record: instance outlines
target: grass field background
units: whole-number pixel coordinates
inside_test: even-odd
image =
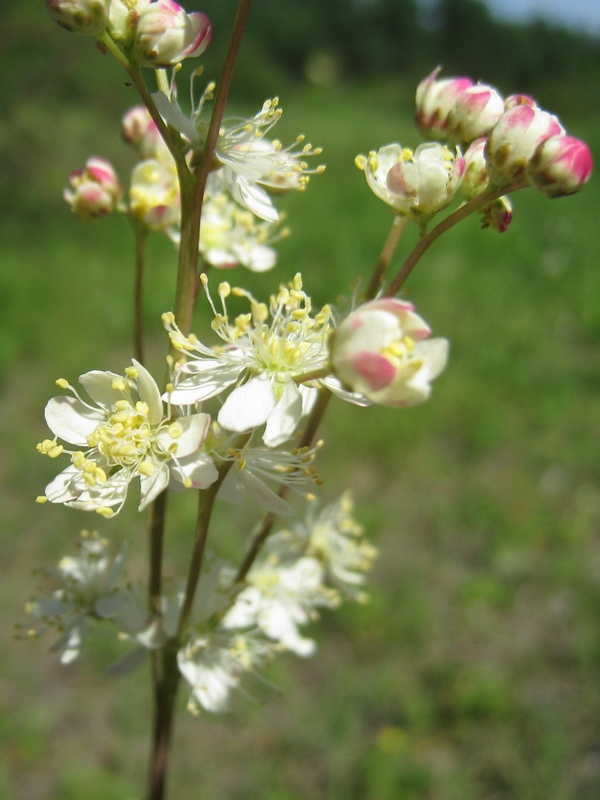
[[[249,698],[237,694],[229,717],[189,717],[182,696],[173,756],[172,800],[596,800],[600,793],[600,310],[597,236],[600,190],[595,179],[578,196],[549,201],[529,190],[514,195],[515,219],[505,235],[479,231],[476,219],[468,220],[433,245],[409,281],[405,292],[436,332],[451,341],[450,363],[426,405],[403,411],[332,406],[322,429],[326,443],[319,466],[326,500],[352,487],[358,514],[380,550],[368,605],[325,614],[311,632],[319,641],[318,655],[307,661],[282,656],[267,672],[270,685],[249,681]],[[135,511],[135,497],[112,523],[58,507],[39,507],[33,502],[57,467],[34,451],[46,434],[42,412],[57,379],[97,368],[121,371],[130,359],[131,239],[123,218],[86,226],[75,219],[59,197],[67,175],[91,154],[111,156],[126,174],[129,154],[119,139],[120,115],[136,100],[117,70],[86,44],[51,26],[36,10],[18,29],[36,37],[40,48],[3,50],[5,112],[0,119],[1,199],[0,374],[3,447],[0,452],[3,655],[0,668],[0,800],[142,800],[149,733],[149,690],[146,670],[121,680],[106,676],[105,667],[123,651],[120,643],[100,634],[74,666],[61,667],[48,639],[13,642],[12,631],[35,584],[32,567],[52,565],[73,544],[80,529],[88,526],[131,543],[130,573],[144,575],[145,524]],[[349,293],[358,274],[369,275],[392,220],[388,210],[370,193],[353,164],[354,155],[393,141],[417,145],[412,125],[413,84],[292,86],[260,70],[248,56],[236,93],[237,107],[252,113],[268,93],[281,94],[284,116],[277,134],[286,142],[301,131],[323,147],[327,173],[311,182],[306,193],[284,199],[293,235],[279,245],[279,265],[268,275],[229,274],[227,278],[264,296],[300,270],[317,304]],[[176,258],[170,243],[156,236],[151,241],[145,316],[152,342],[150,367],[160,375],[165,343],[158,316],[171,305]],[[562,115],[569,130],[600,152],[599,104],[576,111],[550,91],[539,102]],[[187,562],[194,500],[182,499],[167,531],[168,568],[174,575]],[[220,509],[217,525],[230,549],[243,547],[241,520]],[[396,258],[397,266],[416,238],[410,231]],[[506,94],[529,87],[499,86]],[[208,317],[198,313],[198,333]]]

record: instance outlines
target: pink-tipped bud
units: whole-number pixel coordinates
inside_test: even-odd
[[[436,80],[441,68],[439,67],[419,84],[416,94],[415,124],[425,139],[447,140],[447,118],[450,110],[461,93],[473,85],[473,81],[467,77],[458,77]]]
[[[501,233],[505,232],[509,225],[513,217],[512,210],[512,204],[510,200],[507,196],[502,196],[485,205],[481,209],[481,227],[484,229],[488,228]]]
[[[212,26],[207,16],[200,12],[186,13],[184,9],[172,0],[156,0],[141,11],[135,28],[134,41],[134,50],[138,63],[142,66],[157,68],[172,66],[189,57],[195,57],[204,52],[210,42],[212,35]]]
[[[490,134],[486,150],[486,157],[488,161],[488,171],[491,182],[498,186],[503,186],[524,177],[527,164],[538,146],[549,137],[565,134],[565,132],[557,117],[538,108],[525,104],[515,106],[504,113]]]
[[[123,193],[122,186],[110,162],[100,157],[91,157],[86,163],[85,168],[74,171],[69,177],[70,188],[64,190],[63,197],[69,204],[73,212],[83,220],[91,221],[112,212],[117,208]]]
[[[505,98],[504,105],[505,112],[517,106],[525,105],[535,109],[537,105],[536,101],[531,96],[523,94],[514,94]]]
[[[137,148],[143,159],[169,155],[169,151],[156,125],[145,106],[134,106],[125,113],[122,119],[122,131],[125,141]]]
[[[464,156],[465,164],[465,170],[460,189],[462,195],[465,200],[469,200],[479,194],[487,187],[488,183],[487,164],[485,156],[485,150],[487,143],[487,137],[481,137],[472,142],[466,151]]]
[[[526,176],[529,182],[537,189],[545,195],[552,198],[576,193],[588,180],[591,174],[593,162],[591,153],[587,145],[582,141],[574,137],[565,135],[550,137],[538,146],[527,167]]]
[[[444,368],[447,360],[448,342],[444,339],[428,339],[431,330],[410,303],[394,298],[384,298],[363,304],[341,321],[331,341],[331,363],[333,371],[346,387],[376,403],[392,406],[413,406],[427,399],[431,390],[430,383]]]
[[[482,84],[477,84],[461,92],[449,112],[447,119],[448,137],[452,142],[466,146],[476,139],[488,135],[504,112],[504,101],[500,94],[493,88]]]
[[[110,0],[45,0],[47,9],[55,21],[70,32],[86,35],[97,36],[105,30],[108,18]]]

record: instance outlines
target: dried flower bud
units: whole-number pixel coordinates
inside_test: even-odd
[[[521,103],[504,113],[490,134],[486,150],[486,157],[488,161],[488,171],[490,179],[495,185],[502,186],[524,177],[527,164],[538,146],[544,141],[552,136],[561,135],[565,132],[557,117],[536,107]]]
[[[477,84],[460,93],[448,114],[447,121],[448,138],[456,144],[467,145],[476,139],[489,134],[504,112],[504,101],[500,94],[493,88],[482,84]]]
[[[70,32],[93,36],[97,36],[105,30],[107,24],[109,5],[110,0],[45,0],[47,9],[55,21]]]
[[[134,40],[134,52],[140,66],[155,67],[166,67],[174,65],[189,57],[199,56],[207,47],[212,37],[212,26],[207,16],[200,12],[188,13],[173,0],[157,0],[141,10],[135,27]]]
[[[100,157],[91,157],[86,163],[85,168],[74,171],[69,178],[71,188],[64,189],[63,197],[69,204],[73,212],[82,219],[88,221],[94,220],[117,209],[120,200],[123,192],[122,186],[110,162]]]
[[[391,406],[411,406],[426,401],[431,391],[430,383],[444,368],[447,360],[448,342],[442,338],[429,339],[430,329],[421,317],[414,312],[412,304],[395,298],[383,298],[362,305],[340,322],[331,341],[331,363],[333,371],[346,387],[368,398],[373,402]]]
[[[565,135],[551,137],[547,139],[538,146],[527,167],[526,174],[527,180],[536,188],[545,195],[552,198],[576,193],[589,179],[592,169],[592,157],[588,146],[582,141],[574,137]]]
[[[473,81],[467,77],[452,78],[437,80],[437,76],[441,70],[439,66],[426,78],[419,85],[416,92],[416,100],[415,123],[424,138],[431,138],[443,141],[447,140],[447,118],[450,110],[461,93],[473,85]]]
[[[481,225],[484,229],[488,228],[501,233],[505,232],[509,225],[512,219],[512,204],[510,200],[507,196],[502,196],[481,207]]]

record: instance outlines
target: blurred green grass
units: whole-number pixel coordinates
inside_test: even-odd
[[[251,699],[238,695],[229,718],[190,718],[181,708],[174,750],[172,797],[177,800],[299,800],[595,800],[600,794],[600,489],[597,433],[600,419],[600,275],[597,264],[599,184],[594,179],[579,196],[549,202],[529,191],[514,195],[515,220],[503,236],[481,231],[470,219],[433,246],[411,278],[406,292],[437,333],[451,340],[451,361],[426,405],[405,411],[336,405],[326,417],[321,472],[327,499],[352,486],[358,515],[381,548],[368,605],[328,614],[313,628],[320,650],[310,661],[282,657],[267,673],[271,686],[250,680]],[[36,454],[34,444],[46,435],[41,412],[58,376],[71,378],[91,368],[121,370],[130,358],[131,243],[124,220],[112,219],[87,227],[71,217],[59,197],[67,173],[92,153],[112,156],[124,170],[128,154],[119,139],[119,116],[133,100],[117,72],[109,67],[105,78],[80,39],[68,51],[74,91],[59,90],[68,35],[30,21],[39,36],[48,36],[59,73],[48,86],[38,81],[42,63],[22,69],[5,90],[9,111],[0,123],[0,151],[8,189],[3,193],[0,354],[3,448],[0,457],[3,579],[0,585],[6,646],[2,663],[0,800],[106,800],[141,797],[148,742],[149,695],[146,672],[117,681],[103,670],[121,651],[121,644],[101,635],[77,664],[61,668],[46,642],[11,642],[11,629],[35,583],[30,568],[53,563],[88,525],[131,542],[133,574],[144,574],[144,528],[132,501],[112,525],[72,511],[32,503],[56,467]],[[394,140],[417,144],[411,121],[413,87],[390,81],[387,85],[322,88],[281,85],[283,141],[302,131],[325,149],[326,174],[312,181],[306,193],[284,199],[293,235],[281,243],[279,266],[267,276],[234,275],[261,297],[299,270],[318,303],[349,293],[357,274],[369,275],[392,219],[370,192],[352,162],[355,155]],[[153,238],[145,312],[154,370],[160,370],[165,351],[158,315],[170,305],[176,257],[168,242]],[[186,563],[192,504],[185,498],[169,526],[167,544],[172,572]],[[598,107],[563,120],[600,153]],[[240,547],[243,521],[220,512],[216,529]],[[258,93],[235,101],[252,112],[264,99]],[[500,86],[507,93],[528,87]]]

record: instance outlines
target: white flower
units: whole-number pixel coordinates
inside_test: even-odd
[[[219,494],[219,498],[236,502],[242,502],[241,492],[249,495],[260,504],[275,514],[283,516],[291,514],[293,510],[289,503],[278,493],[271,488],[269,484],[291,490],[309,500],[314,500],[314,495],[306,490],[307,485],[312,484],[320,485],[322,481],[312,465],[317,452],[322,446],[321,440],[312,448],[306,447],[286,449],[245,445],[242,449],[228,448],[225,443],[215,450],[215,455],[219,461],[233,461],[233,468],[229,471]]]
[[[33,598],[26,606],[27,610],[44,626],[42,630],[31,630],[30,635],[38,635],[50,627],[55,628],[62,634],[52,650],[63,649],[61,663],[70,663],[78,657],[88,631],[90,619],[105,619],[115,617],[127,599],[129,591],[117,588],[115,584],[121,573],[126,553],[125,546],[115,558],[109,555],[109,541],[95,532],[82,531],[79,555],[63,557],[55,570],[50,570],[45,573],[61,585],[50,596]]]
[[[381,298],[361,305],[340,322],[331,341],[331,364],[336,375],[351,391],[361,394],[373,402],[391,406],[406,407],[421,403],[429,397],[431,390],[430,382],[444,369],[447,359],[448,341],[440,338],[428,339],[431,332],[427,324],[414,310],[412,304],[396,298]]]
[[[268,446],[277,446],[291,437],[316,390],[295,384],[295,378],[324,368],[328,360],[327,343],[331,330],[331,309],[326,305],[313,318],[311,300],[302,289],[302,280],[298,273],[288,287],[282,285],[277,295],[271,296],[269,307],[256,301],[246,290],[232,288],[226,283],[220,284],[219,290],[224,312],[218,313],[213,304],[214,320],[211,326],[225,343],[225,347],[211,348],[201,343],[195,336],[185,337],[177,327],[172,313],[163,314],[163,319],[174,347],[192,358],[180,367],[182,378],[177,381],[169,398],[178,405],[195,404],[216,396],[234,384],[238,384],[228,396],[218,414],[218,422],[225,430],[244,433],[267,423],[263,439]],[[231,294],[249,299],[251,313],[239,315],[231,324],[224,301]]]
[[[195,635],[187,645],[179,650],[177,657],[179,670],[192,689],[187,709],[196,714],[201,708],[214,713],[224,712],[228,709],[230,691],[237,687],[243,674],[251,670],[270,656],[274,647],[250,633],[239,634],[228,631],[214,631]]]
[[[279,140],[269,140],[264,137],[281,117],[282,112],[278,105],[278,99],[266,100],[260,111],[251,118],[225,119],[222,124],[214,154],[215,159],[221,166],[223,183],[235,201],[244,206],[261,219],[272,221],[278,220],[279,216],[264,186],[275,190],[304,189],[310,174],[320,174],[325,170],[322,165],[311,170],[305,160],[309,156],[319,155],[322,150],[304,142],[304,136],[298,136],[294,144],[286,148]],[[174,97],[169,98],[162,92],[154,93],[153,99],[159,112],[166,122],[179,131],[190,144],[193,152],[202,152],[208,127],[202,115],[206,100],[211,99],[214,87],[211,83],[207,88],[190,118],[185,115]]]
[[[130,209],[132,214],[151,230],[156,231],[163,231],[173,225],[178,224],[180,216],[180,190],[176,167],[174,161],[169,157],[145,159],[137,164],[134,168],[131,175],[130,196]]]
[[[313,557],[321,562],[324,568],[326,579],[345,597],[359,601],[365,600],[367,595],[359,588],[364,585],[367,574],[371,569],[378,550],[363,537],[364,530],[352,515],[353,503],[350,492],[346,492],[336,501],[321,509],[309,508],[306,519],[270,537],[266,545],[267,551],[284,560],[302,554]]]
[[[238,596],[234,604],[222,620],[222,626],[227,629],[241,629],[257,626],[268,637],[300,656],[310,656],[314,651],[316,646],[314,641],[300,635],[298,628],[316,617],[315,608],[319,606],[333,606],[336,601],[335,595],[323,585],[323,567],[316,558],[303,557],[290,564],[281,563],[271,557],[255,563],[246,577],[247,586]]]
[[[377,152],[371,151],[367,157],[359,155],[355,160],[356,166],[364,171],[368,185],[375,194],[398,213],[408,215],[421,224],[425,223],[436,213],[451,203],[462,179],[465,167],[465,161],[458,150],[453,153],[448,147],[435,143],[423,143],[414,152],[397,144],[391,144],[383,147]]]
[[[252,212],[242,208],[230,198],[229,194],[214,185],[223,183],[214,179],[219,177],[220,173],[213,173],[209,180],[209,187],[205,196],[202,215],[199,244],[199,250],[206,263],[219,269],[229,269],[241,265],[254,272],[265,272],[274,267],[277,259],[276,251],[270,245],[290,232],[286,229],[277,232],[277,223],[258,219]],[[180,231],[167,231],[170,238],[178,245],[180,240]]]
[[[40,452],[54,458],[65,452],[71,453],[71,464],[46,487],[44,499],[76,508],[95,511],[106,517],[112,516],[123,507],[131,480],[139,476],[141,486],[140,511],[169,485],[170,476],[190,487],[194,483],[186,473],[194,463],[195,455],[206,438],[210,422],[210,415],[202,413],[173,418],[169,409],[165,417],[159,387],[145,368],[133,359],[133,367],[127,368],[125,377],[109,372],[94,371],[83,374],[79,379],[95,405],[85,402],[63,378],[56,383],[62,388],[70,390],[73,396],[58,396],[48,402],[45,413],[47,424],[56,437],[84,449],[68,451],[55,440],[45,440],[37,446]],[[212,463],[206,476],[206,485],[216,478],[216,472]],[[202,476],[196,474],[197,486],[202,486]]]

